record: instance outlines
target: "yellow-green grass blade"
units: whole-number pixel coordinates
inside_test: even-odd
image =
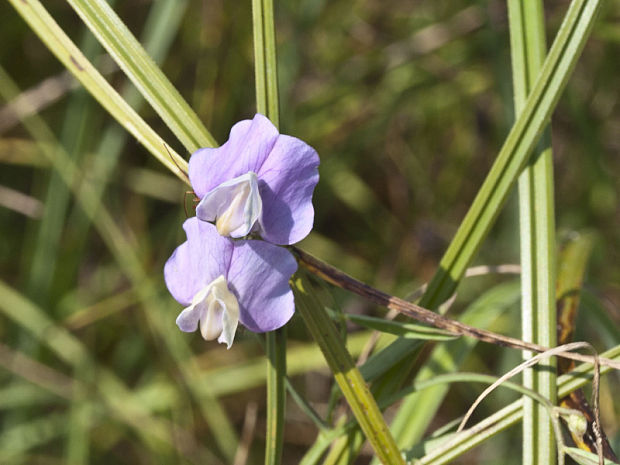
[[[177,90],[170,82],[131,32],[105,0],[68,0],[68,2],[146,99],[190,153],[200,148],[217,146],[216,141]]]
[[[50,50],[79,81],[98,102],[159,161],[182,180],[188,182],[186,174],[187,170],[187,162],[166,145],[164,141],[127,103],[110,85],[80,51],[49,14],[38,0],[29,0],[25,2],[18,0],[9,0],[13,6]]]
[[[190,359],[190,351],[177,328],[165,319],[166,312],[156,294],[155,287],[142,266],[136,251],[137,246],[130,241],[117,225],[108,211],[100,206],[99,199],[86,183],[76,196],[79,205],[92,222],[117,261],[122,270],[131,281],[143,304],[146,320],[162,339],[168,350],[170,355],[182,369],[182,373],[192,394],[197,398],[200,410],[212,431],[212,435],[229,461],[234,457],[237,445],[237,438],[232,426],[220,404],[203,390],[198,377],[199,369],[191,364],[185,365],[184,361]],[[67,154],[57,142],[50,130],[40,118],[33,115],[22,121],[36,140],[44,140],[53,144],[41,145],[42,150],[53,148],[45,153],[66,184],[77,194],[78,190],[72,181],[81,175],[79,168],[74,164]],[[19,92],[9,75],[0,66],[0,95],[10,99]]]
[[[404,460],[384,420],[377,404],[361,374],[346,349],[334,324],[330,319],[327,312],[314,293],[308,279],[300,272],[294,283],[295,298],[297,307],[309,331],[321,349],[330,368],[361,429],[368,440],[378,458],[384,465],[395,464],[404,464]]]

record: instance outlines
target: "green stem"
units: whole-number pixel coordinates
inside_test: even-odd
[[[303,274],[299,273],[300,275],[293,286],[297,308],[312,336],[318,344],[339,386],[362,430],[369,441],[379,459],[384,465],[393,464],[404,465],[404,460],[384,420],[377,404],[361,374],[340,338],[337,329],[329,317],[325,309],[316,296],[310,289],[310,284]]]
[[[255,75],[257,112],[266,115],[277,128],[279,125],[277,63],[275,40],[275,29],[272,0],[252,0],[252,11],[255,60]],[[283,437],[285,418],[286,390],[285,386],[286,376],[286,333],[283,329],[275,332],[271,332],[266,335],[266,350],[268,358],[267,377],[267,426],[265,456],[265,465],[277,465],[281,463],[283,444]]]
[[[265,74],[266,78],[267,105],[266,110],[266,114],[270,119],[274,125],[279,126],[279,101],[276,52],[274,11],[273,6],[273,0],[262,0],[264,28]]]
[[[265,465],[276,465],[281,463],[281,459],[283,447],[284,418],[286,397],[285,381],[286,367],[286,335],[285,328],[266,333],[266,349],[268,361],[267,376],[267,426],[265,456]]]
[[[279,104],[275,31],[273,0],[253,0],[252,4],[255,60],[255,79],[257,111],[270,119],[275,126],[279,127]]]
[[[552,347],[556,345],[555,267],[554,259],[555,249],[554,199],[553,192],[553,163],[549,131],[546,130],[538,150],[532,157],[519,178],[519,193],[522,281],[522,340]],[[515,110],[515,117],[521,112],[544,61],[546,49],[544,14],[542,0],[508,0]],[[524,395],[523,440],[523,463],[528,465],[554,463],[556,454],[553,429],[545,408],[530,397]],[[550,359],[545,364],[525,370],[523,374],[523,386],[556,403],[556,390],[555,359]],[[534,354],[524,350],[523,359],[529,359]]]
[[[253,33],[255,69],[256,108],[259,113],[266,113],[267,107],[266,69],[265,57],[264,26],[262,0],[252,0],[252,11]]]

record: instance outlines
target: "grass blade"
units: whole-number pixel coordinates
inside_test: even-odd
[[[412,323],[401,322],[363,315],[348,314],[344,316],[349,320],[359,325],[381,332],[395,335],[410,339],[414,339],[443,341],[455,339],[455,335],[444,330]]]
[[[186,174],[187,168],[187,162],[166,145],[164,141],[127,103],[109,84],[80,51],[49,14],[38,0],[30,0],[26,2],[19,0],[9,0],[13,6],[50,50],[63,64],[82,84],[95,99],[153,155],[165,166],[182,180],[188,182]]]
[[[448,390],[448,386],[442,385],[409,396],[403,403],[393,421],[391,427],[400,447],[408,448],[419,442],[439,408]],[[516,282],[509,282],[497,286],[489,290],[472,303],[463,315],[462,322],[481,328],[487,327],[504,311],[517,303],[519,290]],[[435,348],[431,356],[425,365],[416,376],[416,383],[430,379],[445,373],[456,371],[464,362],[466,358],[476,346],[478,342],[466,338],[462,338],[449,344],[444,344]]]
[[[210,396],[199,381],[199,370],[191,360],[189,349],[176,327],[172,328],[168,320],[161,316],[166,313],[156,295],[155,287],[142,266],[136,251],[137,247],[129,241],[114,221],[110,213],[104,208],[100,207],[99,199],[86,183],[76,196],[77,202],[93,223],[122,270],[131,281],[143,305],[145,318],[164,343],[175,363],[182,368],[182,373],[190,391],[199,401],[200,410],[211,429],[212,435],[229,462],[234,456],[238,441],[233,428],[224,410],[217,400]],[[77,186],[71,181],[82,175],[77,167],[55,139],[49,128],[36,115],[32,115],[23,122],[35,139],[45,141],[49,143],[40,147],[61,176],[66,185],[78,193]],[[0,69],[0,95],[10,98],[20,92],[1,66]],[[190,358],[190,363],[183,363]]]
[[[496,160],[469,210],[440,262],[439,267],[420,303],[422,307],[436,309],[453,294],[467,267],[472,261],[493,223],[536,143],[556,104],[588,37],[601,4],[601,0],[572,0],[563,22],[524,107],[511,130]],[[390,351],[391,365],[384,364],[383,370],[387,370],[395,363],[400,363],[417,349],[411,341],[400,339],[384,350]]]
[[[286,338],[285,327],[281,329],[267,333],[266,338],[266,346],[268,362],[267,373],[267,425],[265,455],[265,465],[276,465],[281,463],[284,434],[286,398],[285,378],[286,374]]]
[[[418,465],[442,465],[450,462],[472,448],[522,420],[523,416],[523,399],[519,399],[487,418],[450,439],[449,444],[445,444],[436,448],[417,462]],[[573,391],[582,387],[592,380],[593,372],[593,366],[589,364],[582,364],[572,371],[558,378],[558,396],[562,397]],[[620,344],[599,355],[615,360],[620,360]],[[610,367],[601,367],[601,375],[610,371]]]
[[[145,48],[156,62],[161,62],[167,55],[180,24],[182,15],[187,6],[187,0],[157,0],[152,6],[146,19],[141,39]],[[84,178],[82,189],[89,190],[94,204],[99,204],[116,166],[123,149],[127,142],[129,134],[116,123],[111,123],[103,132],[99,142],[93,154],[93,161],[90,170],[97,175]],[[65,257],[65,269],[76,270],[83,255],[91,223],[88,215],[83,214],[78,206],[73,213],[71,220],[71,228],[75,231],[74,235],[76,239],[74,245]],[[138,110],[144,105],[144,100],[136,88],[127,84],[121,93],[123,99],[133,108]],[[77,193],[78,198],[83,194]],[[71,276],[70,271],[67,275]]]
[[[321,349],[332,372],[357,421],[380,461],[385,465],[394,464],[405,464],[404,460],[383,418],[381,413],[360,372],[356,367],[350,355],[342,343],[337,330],[318,298],[311,291],[310,284],[306,277],[299,277],[294,285],[295,299],[298,309],[307,327]]]
[[[421,302],[421,306],[435,308],[451,296],[469,264],[475,255],[488,231],[493,223],[522,169],[527,162],[564,88],[588,37],[601,4],[601,0],[573,0],[570,5],[546,59],[523,108],[507,137],[488,175],[440,263],[440,268],[431,282]]]
[[[521,316],[523,340],[551,347],[556,346],[555,263],[555,233],[553,183],[553,162],[549,130],[543,136],[538,148],[519,177],[519,206],[520,216],[522,304]],[[538,0],[529,1],[509,0],[508,4],[512,59],[512,69],[516,117],[521,112],[543,63],[546,51],[544,12],[542,1]],[[556,455],[553,429],[545,408],[528,396],[524,396],[523,443],[523,463],[528,465],[553,463]],[[522,373],[524,387],[529,388],[555,403],[556,399],[555,359],[550,359],[543,364],[526,370]],[[524,350],[523,359],[529,359],[534,354]]]
[[[68,2],[146,99],[190,153],[201,147],[212,147],[218,144],[179,93],[110,6],[103,0],[68,0]]]

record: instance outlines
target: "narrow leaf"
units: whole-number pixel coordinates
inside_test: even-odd
[[[576,462],[581,465],[599,465],[598,455],[585,451],[578,448],[570,447],[565,447],[564,452],[572,458]],[[604,459],[604,465],[619,465],[618,463],[608,459]]]
[[[200,121],[198,117],[155,63],[130,31],[105,0],[68,0],[68,2],[146,99],[178,138],[189,152],[193,152],[199,148],[217,146],[216,141]]]
[[[392,321],[374,317],[359,315],[353,315],[349,314],[345,317],[354,322],[367,328],[382,332],[399,336],[409,339],[432,340],[439,341],[451,340],[458,337],[448,331],[411,323],[407,323]]]
[[[316,296],[311,290],[309,281],[303,275],[296,280],[293,287],[297,308],[305,322],[308,329],[318,344],[342,392],[361,428],[380,461],[385,465],[392,464],[399,464],[404,465],[404,460],[384,420],[375,400],[363,378],[343,344],[335,326],[329,317],[325,309]]]
[[[110,85],[88,60],[84,56],[76,46],[58,25],[38,0],[9,0],[14,7],[49,49],[82,84],[95,99],[156,158],[183,181],[188,183],[187,174],[187,162],[172,150],[164,141],[126,102]]]

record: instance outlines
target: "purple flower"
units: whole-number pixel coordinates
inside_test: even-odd
[[[189,163],[189,177],[195,193],[201,200],[197,207],[197,217],[203,221],[214,222],[220,235],[241,238],[254,231],[268,242],[284,245],[296,243],[305,237],[312,229],[314,216],[312,201],[313,191],[318,181],[319,158],[315,150],[304,142],[294,137],[279,134],[274,125],[264,115],[256,114],[253,120],[242,120],[232,127],[228,141],[219,148],[202,148],[193,154]]]
[[[232,240],[219,234],[213,225],[195,218],[187,219],[183,225],[188,239],[176,249],[165,265],[164,274],[167,287],[175,299],[186,307],[177,318],[176,323],[183,332],[194,332],[199,324],[203,338],[207,340],[218,338],[218,342],[225,343],[230,348],[239,321],[251,331],[262,332],[274,330],[284,325],[294,314],[294,299],[288,281],[297,268],[296,260],[286,249],[258,240]]]

